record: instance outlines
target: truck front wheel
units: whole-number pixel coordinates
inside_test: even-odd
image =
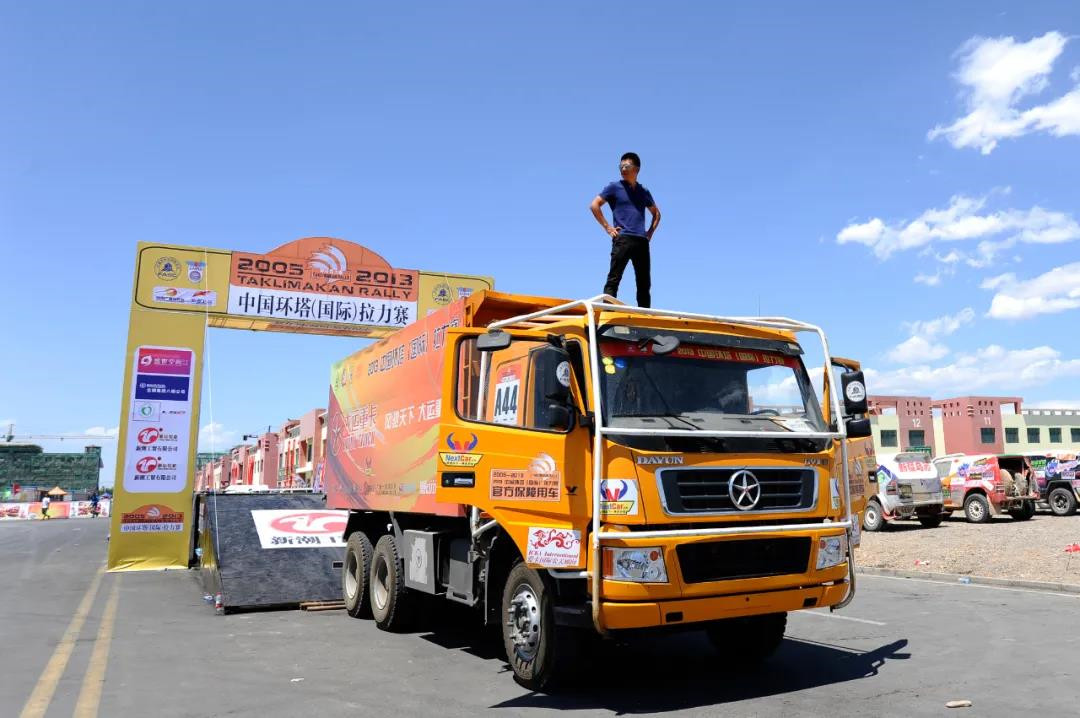
[[[357,531],[349,536],[346,546],[342,577],[343,596],[347,612],[350,616],[358,618],[370,618],[372,614],[368,586],[368,577],[370,572],[373,548],[369,539],[363,532]]]
[[[985,523],[989,521],[991,517],[990,507],[986,497],[980,494],[972,494],[965,500],[964,507],[965,515],[968,521],[972,523]]]
[[[885,524],[882,508],[876,499],[871,499],[867,504],[864,513],[863,528],[869,532],[873,532],[881,530]]]
[[[777,613],[728,619],[710,624],[706,629],[706,635],[717,650],[723,663],[735,667],[749,667],[764,660],[773,654],[781,645],[786,629],[787,613]]]
[[[511,569],[504,586],[502,600],[502,635],[507,657],[516,681],[529,690],[538,691],[550,687],[570,674],[572,665],[577,657],[577,637],[573,629],[555,625],[550,592],[540,575],[523,562],[519,562]]]
[[[940,526],[944,517],[942,513],[929,514],[919,515],[918,519],[921,525],[926,528],[936,528]]]
[[[1051,491],[1048,497],[1048,503],[1052,512],[1056,516],[1066,516],[1070,515],[1076,511],[1077,505],[1076,498],[1071,491],[1063,487],[1057,487]]]
[[[416,596],[404,585],[404,571],[397,543],[393,535],[388,534],[382,536],[376,544],[371,561],[368,584],[371,608],[376,624],[380,629],[388,631],[402,631],[408,628],[413,618]]]

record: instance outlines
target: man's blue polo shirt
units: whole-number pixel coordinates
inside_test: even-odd
[[[621,234],[642,237],[646,236],[645,210],[655,205],[652,194],[639,182],[633,188],[625,179],[608,184],[599,195],[612,207],[613,225],[621,230]]]

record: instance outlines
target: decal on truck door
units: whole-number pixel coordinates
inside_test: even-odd
[[[520,366],[510,365],[499,370],[495,388],[493,421],[500,424],[513,425],[519,424],[518,416],[521,379]]]

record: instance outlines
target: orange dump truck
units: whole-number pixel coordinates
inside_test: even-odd
[[[854,594],[852,485],[863,490],[867,476],[853,474],[848,442],[869,435],[865,388],[858,370],[841,373],[842,392],[828,386],[837,380],[827,371],[823,410],[811,383],[796,335],[816,334],[825,353],[813,363],[832,366],[824,334],[814,326],[779,318],[729,318],[624,306],[608,297],[568,301],[485,292],[459,301],[332,366],[325,482],[328,507],[349,509],[342,591],[350,615],[373,618],[383,630],[404,629],[423,601],[444,599],[475,607],[485,623],[501,626],[508,659],[520,684],[542,689],[572,666],[581,639],[636,629],[693,626],[705,630],[719,649],[741,663],[766,657],[781,643],[789,610],[846,606]]]

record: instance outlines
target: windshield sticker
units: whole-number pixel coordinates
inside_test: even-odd
[[[807,420],[802,418],[782,417],[771,417],[773,422],[790,431],[795,432],[813,432],[818,431]]]
[[[636,480],[630,479],[606,479],[601,482],[601,513],[607,517],[618,516],[638,516],[638,486]]]
[[[682,344],[671,353],[660,356],[692,359],[746,363],[769,366],[786,366],[794,369],[799,366],[796,358],[770,352],[726,349],[700,345]],[[641,348],[638,344],[616,341],[602,342],[601,349],[606,363],[608,358],[621,357],[653,356],[653,349],[651,343]]]

